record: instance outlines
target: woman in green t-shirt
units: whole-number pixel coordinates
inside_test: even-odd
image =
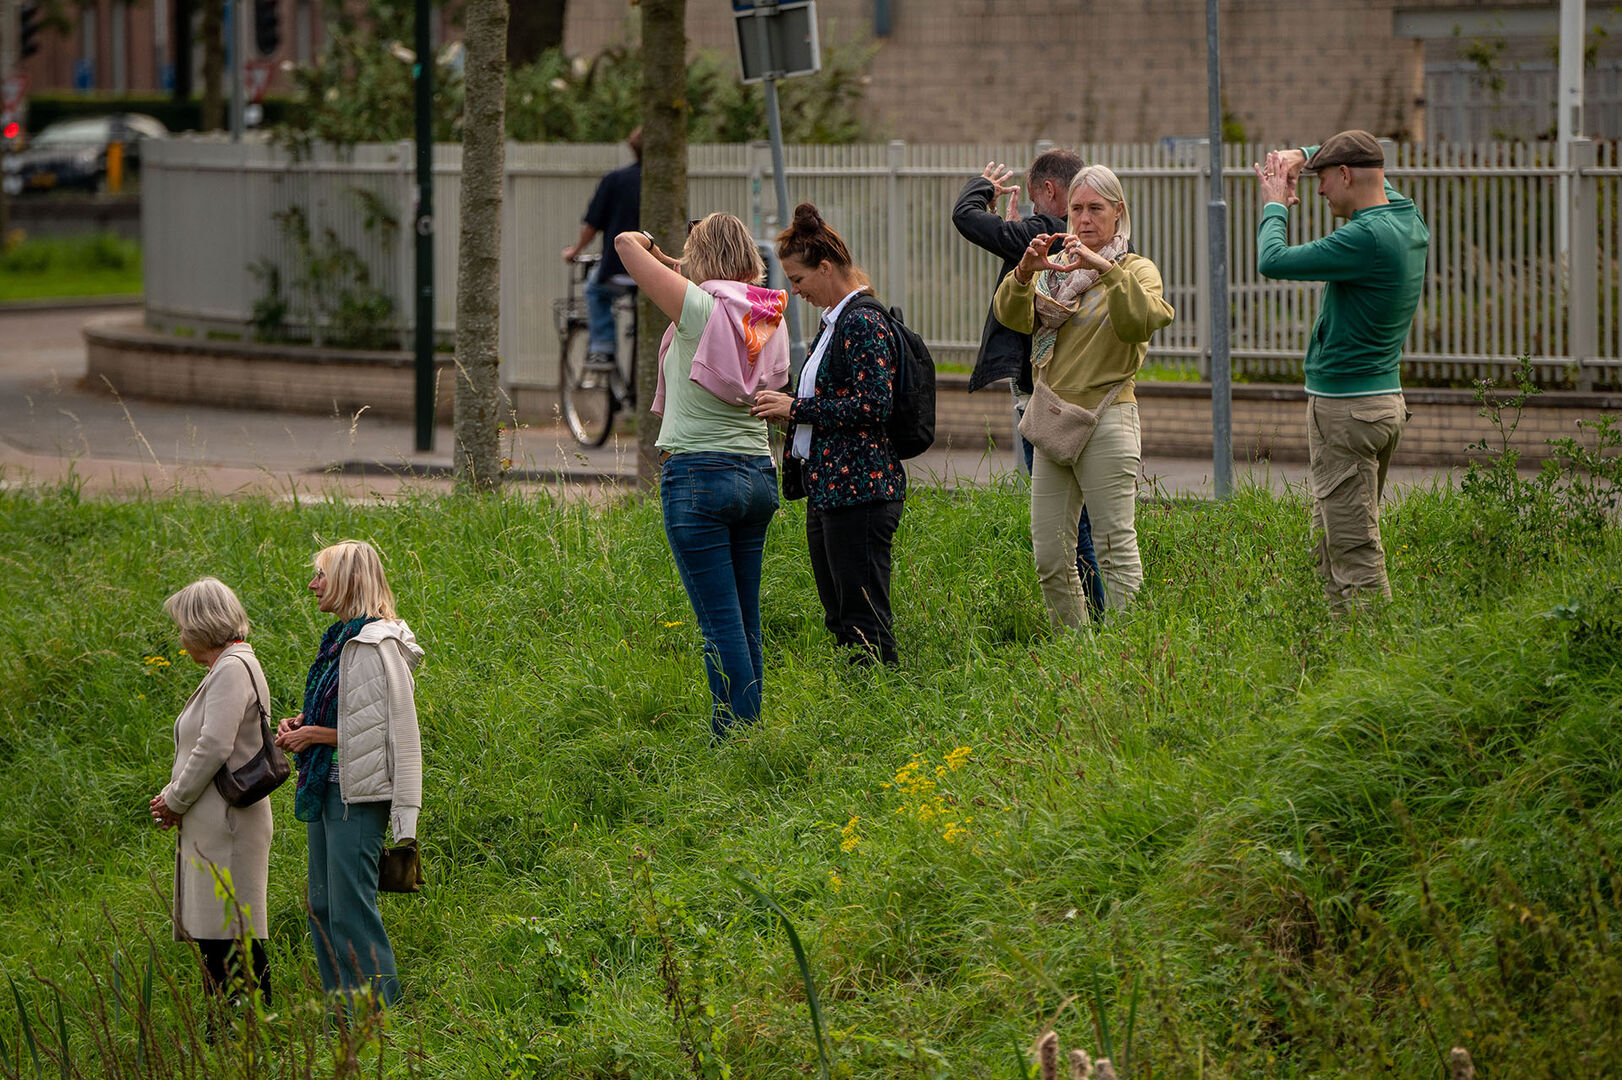
[[[762,555],[767,527],[778,505],[778,485],[765,422],[750,415],[756,392],[785,384],[788,372],[787,336],[782,325],[787,293],[760,287],[765,265],[746,226],[732,214],[714,213],[692,224],[680,262],[662,254],[647,233],[620,233],[615,246],[630,276],[674,324],[667,332],[659,356],[659,389],[651,411],[660,416],[661,500],[667,538],[704,640],[704,660],[711,697],[711,738],[719,743],[735,725],[753,723],[760,715],[764,671],[759,608]]]

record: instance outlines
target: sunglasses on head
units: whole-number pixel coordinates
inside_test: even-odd
[[[699,225],[703,219],[690,219],[687,223],[687,234],[690,236],[698,224]]]

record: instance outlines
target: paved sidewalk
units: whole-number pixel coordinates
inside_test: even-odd
[[[318,416],[127,400],[85,384],[85,352],[78,328],[103,310],[0,311],[0,484],[58,484],[72,476],[89,492],[197,490],[223,495],[257,494],[284,497],[390,498],[407,492],[449,490],[453,440],[450,427],[437,429],[432,453],[417,453],[411,423],[367,414]],[[560,426],[525,427],[509,435],[506,453],[513,462],[515,482],[525,488],[592,494],[635,478],[634,446],[618,440],[598,449],[579,448]],[[914,482],[954,485],[986,483],[1015,469],[1010,450],[942,446],[908,463]],[[1208,497],[1213,493],[1210,460],[1151,458],[1144,461],[1145,496]],[[1236,466],[1236,480],[1278,489],[1303,482],[1305,464]],[[1414,468],[1392,470],[1397,487],[1450,480],[1452,471]]]

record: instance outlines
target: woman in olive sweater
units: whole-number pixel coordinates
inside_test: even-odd
[[[1130,214],[1119,179],[1107,166],[1091,165],[1076,174],[1068,194],[1068,234],[1035,236],[1015,270],[1002,280],[992,306],[998,320],[1013,330],[1033,334],[1032,361],[1035,377],[1066,402],[1095,411],[1113,390],[1114,396],[1077,461],[1062,463],[1037,446],[1033,461],[1031,499],[1033,549],[1044,598],[1054,627],[1077,627],[1089,621],[1075,562],[1076,531],[1083,504],[1087,506],[1109,609],[1123,609],[1143,583],[1135,526],[1136,481],[1141,457],[1140,429],[1133,385],[1153,332],[1169,324],[1175,313],[1163,297],[1161,275],[1151,260],[1129,252]],[[1063,241],[1063,253],[1051,259],[1048,253],[1055,238]]]

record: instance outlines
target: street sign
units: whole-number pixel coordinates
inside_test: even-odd
[[[812,74],[821,70],[815,2],[811,0],[783,3],[752,3],[747,9],[738,7],[745,0],[734,0],[735,27],[739,50],[742,81],[748,83]]]
[[[249,60],[245,66],[244,73],[244,85],[248,100],[253,103],[260,103],[266,94],[274,68],[273,62],[266,60]]]
[[[21,113],[25,102],[28,85],[27,75],[21,72],[13,72],[0,81],[0,112],[13,116]]]
[[[87,58],[76,59],[73,65],[73,88],[77,91],[87,91],[94,88],[95,80],[95,70],[93,62]]]

